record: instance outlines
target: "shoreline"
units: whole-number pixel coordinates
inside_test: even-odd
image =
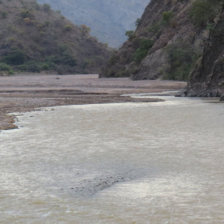
[[[133,98],[129,96],[121,96],[124,94],[149,93],[157,93],[165,91],[176,91],[185,87],[187,83],[183,82],[162,81],[158,80],[152,81],[149,80],[135,81],[125,78],[111,79],[99,79],[97,75],[67,75],[63,76],[55,75],[25,75],[21,76],[19,75],[7,77],[0,77],[0,130],[8,130],[18,128],[15,124],[15,116],[9,114],[12,113],[34,111],[39,108],[60,106],[65,105],[74,105],[95,104],[114,103],[137,102],[160,102],[164,100],[153,98]]]

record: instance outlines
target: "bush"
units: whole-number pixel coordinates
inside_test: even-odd
[[[121,70],[115,73],[115,77],[129,77],[130,75],[127,70],[123,69],[125,70]]]
[[[21,65],[17,66],[16,65],[16,69],[20,71],[33,72],[38,72],[50,70],[53,69],[51,70],[55,69],[55,65],[51,63],[45,62],[35,61],[31,60],[29,61],[28,61]]]
[[[14,73],[11,67],[11,66],[8,65],[4,63],[0,63],[0,74],[3,73],[7,73],[5,74],[12,75]]]
[[[26,60],[23,61],[23,63],[15,65],[14,63],[14,68],[20,71],[33,72],[38,72],[50,70],[54,70],[64,72],[73,71],[77,63],[76,60],[72,54],[65,49],[63,50],[59,46],[60,52],[60,53],[51,54],[51,55],[35,60],[30,60],[27,56]]]
[[[80,28],[81,31],[84,36],[88,36],[90,34],[91,30],[91,28],[85,25],[81,25]]]
[[[27,57],[23,51],[18,49],[13,49],[15,50],[12,50],[6,54],[6,55],[1,58],[1,61],[7,64],[12,65],[19,65],[24,63]]]
[[[43,4],[43,9],[45,12],[49,12],[51,8],[49,4]]]
[[[162,26],[160,22],[158,22],[153,24],[148,28],[148,32],[155,34],[154,35],[158,34],[162,27]]]
[[[139,46],[135,52],[134,55],[134,60],[136,63],[140,63],[147,55],[149,50],[153,45],[154,42],[152,40],[148,39],[139,39],[138,41]]]
[[[174,15],[173,16],[173,12],[169,11],[165,11],[164,13],[163,11],[162,18],[162,23],[166,25],[169,25],[171,21],[171,19],[172,19]]]
[[[182,80],[187,81],[189,77],[189,75],[199,55],[195,52],[194,48],[188,44],[182,43],[177,43],[179,44],[174,44],[169,46],[167,49],[168,58],[170,67],[168,71],[166,73],[163,78],[165,79],[176,80]]]
[[[132,30],[128,30],[130,31],[126,31],[125,35],[127,36],[129,40],[133,40],[131,39],[135,38],[135,32]]]
[[[72,30],[72,25],[65,25],[64,30],[68,32]]]
[[[8,18],[7,17],[8,14],[5,12],[0,12],[0,15],[2,19]]]
[[[109,60],[108,64],[111,66],[116,64],[119,60],[119,56],[118,55],[114,53]]]
[[[20,16],[24,19],[25,18],[32,18],[33,16],[30,10],[28,9],[24,9],[20,12]]]
[[[48,63],[42,63],[41,66],[41,70],[45,70],[46,71],[52,69],[53,69],[54,66],[52,64]]]
[[[196,0],[192,5],[190,12],[190,16],[194,25],[201,27],[206,26],[210,21],[213,22],[212,20],[214,19],[217,14],[219,9],[220,9],[220,1],[216,0],[210,1],[212,0]]]
[[[32,25],[33,23],[33,21],[31,19],[27,17],[28,18],[24,18],[23,20],[26,25]]]
[[[138,27],[140,25],[141,19],[139,17],[135,22],[135,26]]]
[[[40,72],[41,70],[40,64],[34,61],[29,61],[24,64],[17,66],[17,69],[21,71],[34,72]]]
[[[163,28],[169,25],[172,25],[174,27],[176,23],[177,22],[173,20],[174,15],[172,11],[165,11],[162,13],[162,17],[161,20],[158,21],[154,23],[148,27],[148,32],[152,33],[153,35],[157,35],[161,30]]]
[[[47,61],[49,62],[47,63],[51,63],[59,65],[63,65],[72,66],[72,67],[76,65],[77,64],[76,60],[73,56],[66,52],[63,52],[62,55],[57,55],[48,57]]]

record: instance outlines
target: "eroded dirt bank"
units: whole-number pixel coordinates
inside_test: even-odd
[[[186,86],[185,82],[162,81],[158,80],[152,81],[149,80],[133,81],[127,78],[120,78],[98,79],[98,75],[65,75],[61,76],[57,75],[39,75],[28,74],[24,75],[18,75],[7,77],[0,77],[0,130],[15,128],[14,121],[14,117],[8,114],[15,112],[24,112],[33,110],[40,107],[45,107],[63,105],[88,104],[128,102],[152,102],[159,101],[159,99],[134,99],[130,97],[121,96],[122,94],[135,93],[148,93],[182,89]]]

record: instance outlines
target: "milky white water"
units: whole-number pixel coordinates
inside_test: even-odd
[[[166,102],[154,103],[133,103],[58,107],[53,110],[38,111],[18,116],[19,129],[0,133],[0,224],[56,224],[145,224],[224,224],[224,105],[211,103],[197,99],[174,98],[168,97]]]

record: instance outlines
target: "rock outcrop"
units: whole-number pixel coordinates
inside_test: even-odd
[[[197,65],[192,73],[187,89],[186,94],[188,96],[214,96],[212,97],[221,96],[222,101],[224,98],[224,7],[221,12],[216,24],[213,29],[207,42],[206,43],[203,55],[198,62]]]
[[[151,79],[166,78],[167,74],[172,73],[172,68],[169,55],[169,50],[175,49],[178,52],[183,56],[181,50],[188,52],[186,57],[192,56],[190,63],[191,66],[197,57],[195,56],[201,54],[203,47],[203,41],[208,38],[208,32],[206,29],[198,28],[193,24],[189,15],[192,4],[193,1],[183,0],[151,0],[144,13],[135,32],[128,32],[129,39],[113,56],[106,67],[101,71],[101,76],[110,77],[130,76],[134,79]],[[191,69],[189,64],[180,69],[185,70]],[[184,79],[182,76],[176,79]],[[148,44],[150,40],[152,44]]]

